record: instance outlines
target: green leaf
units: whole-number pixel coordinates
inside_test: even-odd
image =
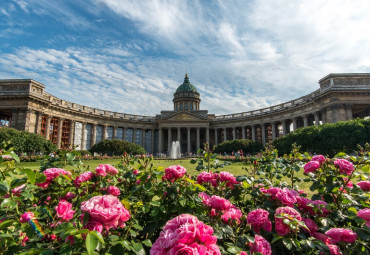
[[[239,247],[233,246],[229,246],[231,247],[228,247],[227,251],[232,254],[237,254],[241,252],[241,249]]]
[[[142,242],[145,246],[150,247],[152,247],[152,243],[150,239],[147,239]]]
[[[61,255],[71,255],[72,253],[72,249],[70,245],[66,244],[64,245],[60,248],[59,253]]]
[[[42,183],[46,181],[46,176],[42,173],[38,173],[36,177],[36,183]]]
[[[132,242],[132,247],[135,252],[139,252],[144,249],[143,248],[143,247],[141,243],[138,243]]]
[[[10,210],[14,209],[17,205],[17,202],[9,198],[7,198],[3,200],[1,204],[1,208],[7,207]]]
[[[12,225],[14,221],[15,220],[6,220],[1,223],[0,224],[0,230],[3,229],[4,229]]]
[[[3,194],[7,193],[9,191],[10,187],[8,183],[4,181],[1,181],[0,184],[0,192]]]
[[[287,238],[283,238],[283,243],[288,250],[291,250],[293,245],[293,243],[291,239]]]
[[[34,171],[30,169],[22,169],[21,171],[26,174],[31,184],[35,184],[36,179],[36,175]]]
[[[282,237],[278,235],[275,235],[272,240],[271,243],[272,244],[273,244],[279,240],[283,238]]]
[[[98,246],[98,242],[99,242],[97,237],[90,232],[90,233],[87,234],[85,242],[87,251],[89,255],[94,253],[94,251],[97,247]]]
[[[90,234],[94,235],[103,245],[104,243],[104,239],[100,232],[93,230],[95,231],[91,231]]]
[[[12,151],[10,151],[10,153],[14,160],[19,163],[20,161],[18,155]]]

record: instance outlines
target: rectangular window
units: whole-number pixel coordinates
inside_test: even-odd
[[[64,120],[62,126],[62,138],[61,142],[62,142],[61,146],[65,148],[67,148],[69,146],[70,132],[70,121],[68,120]]]

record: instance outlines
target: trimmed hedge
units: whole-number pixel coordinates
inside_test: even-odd
[[[44,137],[38,134],[30,133],[25,131],[21,131],[11,128],[0,128],[0,143],[4,141],[10,141],[12,145],[15,148],[15,152],[19,154],[22,153],[27,153],[28,155],[32,154],[41,153],[46,154],[57,150],[57,146],[50,141],[45,139]]]
[[[110,156],[118,156],[123,155],[126,151],[126,153],[135,155],[140,154],[144,154],[146,153],[145,149],[141,146],[137,144],[129,142],[122,140],[109,140],[105,139],[91,147],[90,152],[93,153],[95,152],[101,154],[106,154]]]
[[[346,121],[335,123],[329,123],[318,126],[312,126],[298,129],[295,131],[283,137],[281,137],[273,141],[273,144],[277,149],[280,155],[289,153],[292,149],[292,144],[295,143],[301,147],[301,151],[306,151],[315,154],[329,155],[331,157],[340,152],[352,153],[356,150],[358,145],[364,146],[365,143],[370,141],[370,120],[358,119],[354,120]]]
[[[263,145],[259,142],[246,139],[238,139],[234,140],[231,140],[223,142],[216,146],[215,151],[217,153],[225,153],[223,152],[229,153],[236,152],[239,150],[243,150],[244,155],[249,154],[255,154],[259,152],[264,149]]]

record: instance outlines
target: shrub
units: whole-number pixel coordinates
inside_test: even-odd
[[[232,140],[223,142],[216,146],[215,151],[217,153],[225,153],[223,152],[230,153],[235,152],[239,150],[241,150],[246,154],[254,154],[263,150],[263,145],[259,142],[246,139],[239,139],[235,140]]]
[[[147,152],[140,145],[121,140],[109,140],[105,139],[98,143],[93,146],[90,150],[91,154],[95,152],[101,154],[106,154],[110,156],[119,156],[125,153],[136,155],[137,154],[144,154]]]
[[[57,146],[52,143],[51,141],[47,140],[42,136],[38,134],[31,133],[24,131],[19,131],[15,129],[11,128],[0,128],[0,143],[4,141],[10,141],[14,147],[16,153],[24,153],[31,154],[42,153],[44,154],[52,152],[56,150]]]
[[[340,122],[333,124],[329,123],[318,126],[312,126],[298,129],[295,131],[283,137],[281,137],[273,141],[273,145],[277,148],[280,154],[288,154],[292,149],[292,144],[295,143],[299,146],[301,146],[301,150],[311,152],[311,153],[322,154],[332,156],[340,152],[352,153],[356,150],[358,145],[364,146],[365,142],[370,141],[370,120],[357,119],[348,121]]]

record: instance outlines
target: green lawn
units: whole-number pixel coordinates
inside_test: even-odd
[[[186,168],[190,175],[197,175],[200,173],[195,169],[197,164],[191,164],[189,159],[170,160],[164,159],[163,159],[153,161],[154,167],[158,167],[160,166],[165,168],[172,165],[180,165]],[[236,162],[223,168],[216,169],[219,171],[227,171],[231,173],[235,176],[241,175],[245,175],[248,173],[242,168],[246,167],[242,162]],[[118,159],[106,159],[102,160],[87,160],[83,161],[84,165],[88,165],[91,170],[95,169],[99,164],[109,164],[114,165],[120,162]],[[38,169],[40,164],[39,162],[23,162],[18,164],[17,162],[16,167],[23,168]],[[302,189],[308,193],[311,193],[309,189],[312,183],[301,182],[298,186]],[[300,177],[304,177],[303,170],[297,174],[299,178]],[[72,170],[73,166],[68,166],[64,168],[67,170]],[[288,178],[282,178],[285,180],[289,182]]]

